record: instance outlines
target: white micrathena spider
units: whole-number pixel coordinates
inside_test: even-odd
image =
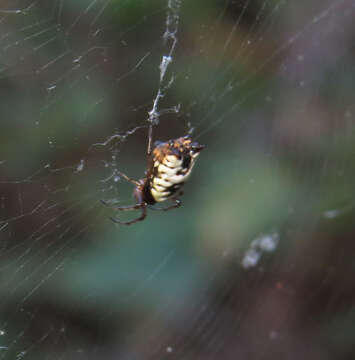
[[[182,137],[164,142],[155,142],[153,151],[150,150],[151,137],[149,140],[147,156],[147,162],[148,162],[146,174],[144,178],[137,181],[122,173],[118,173],[122,177],[135,185],[134,195],[136,200],[136,204],[129,206],[114,206],[102,200],[105,205],[119,211],[141,210],[141,215],[138,217],[129,221],[122,221],[116,218],[111,218],[115,223],[129,225],[145,219],[147,214],[147,207],[163,201],[170,200],[175,203],[167,207],[154,209],[165,211],[179,207],[182,202],[177,198],[183,194],[181,188],[190,175],[196,159],[200,152],[205,147],[191,140],[191,135]]]

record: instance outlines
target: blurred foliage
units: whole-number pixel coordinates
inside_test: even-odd
[[[164,140],[184,135],[191,127],[197,140],[206,145],[185,188],[182,208],[168,212],[150,211],[146,220],[129,227],[117,226],[109,220],[109,216],[136,217],[135,213],[122,214],[103,206],[100,199],[132,204],[132,185],[119,178],[117,170],[139,179],[146,171],[147,119],[159,87],[159,65],[170,46],[162,41],[166,25],[167,2],[119,1],[101,2],[79,1],[18,1],[14,5],[6,0],[0,7],[0,89],[1,93],[0,156],[1,205],[0,210],[1,287],[0,359],[57,359],[217,359],[349,359],[353,358],[354,250],[354,109],[354,34],[350,17],[353,1],[333,2],[226,1],[215,0],[183,2],[179,16],[178,44],[166,77],[174,80],[160,101],[160,122],[154,129],[154,139]],[[279,240],[274,251],[264,251],[254,240],[276,233]],[[242,267],[244,255],[252,248],[259,256],[254,267]]]

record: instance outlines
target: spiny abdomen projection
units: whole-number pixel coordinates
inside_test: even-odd
[[[153,171],[150,183],[150,189],[153,199],[157,202],[162,202],[174,196],[181,188],[190,175],[194,165],[195,159],[198,155],[198,153],[192,155],[188,154],[182,154],[179,156],[174,154],[166,155],[162,161],[155,160],[153,166]]]

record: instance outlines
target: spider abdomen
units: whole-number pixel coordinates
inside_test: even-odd
[[[150,182],[150,190],[152,196],[156,202],[162,202],[174,196],[181,188],[190,175],[194,162],[193,157],[188,153],[186,154],[174,154],[166,155],[161,161],[157,160],[154,161],[154,168],[152,173],[153,175]]]
[[[182,168],[181,166],[182,162],[177,159],[176,161],[165,161],[162,163],[155,161],[153,175],[150,182],[150,187],[152,196],[156,202],[161,202],[166,200],[173,196],[183,185],[184,179],[184,175],[178,175],[178,173]]]

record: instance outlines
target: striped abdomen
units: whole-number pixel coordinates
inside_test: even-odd
[[[155,202],[162,202],[174,196],[181,188],[189,176],[193,167],[196,158],[198,153],[192,155],[188,154],[184,154],[180,156],[174,155],[166,155],[162,161],[156,160],[153,165],[153,170],[149,185],[151,194]]]

